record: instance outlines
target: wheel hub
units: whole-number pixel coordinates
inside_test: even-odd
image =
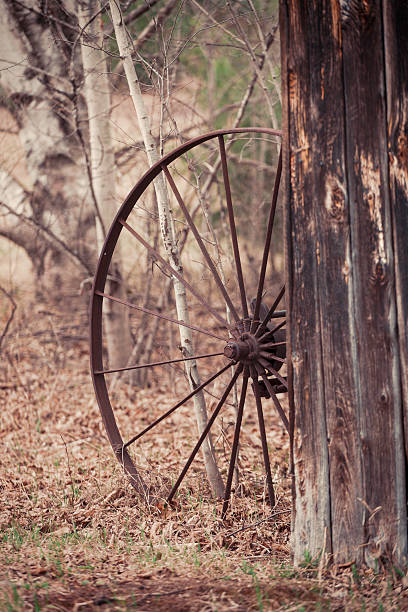
[[[224,355],[228,358],[237,361],[248,363],[253,362],[257,357],[259,353],[259,341],[254,335],[249,332],[244,332],[239,339],[228,342],[224,349]]]

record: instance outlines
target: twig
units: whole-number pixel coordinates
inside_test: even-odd
[[[30,401],[32,400],[31,394],[29,388],[22,378],[22,377],[17,367],[8,351],[5,352],[7,358],[17,377],[20,384],[24,390],[27,399]]]
[[[74,486],[74,482],[71,468],[68,450],[67,445],[63,436],[60,434],[62,440],[64,445],[67,457],[68,470],[71,483],[71,501],[72,507],[74,504],[74,493],[75,489]]]
[[[141,605],[140,604],[148,599],[168,596],[180,594],[188,591],[194,588],[195,585],[192,586],[183,588],[184,589],[178,589],[173,591],[163,592],[155,592],[149,593],[145,595],[138,600],[136,602],[137,605]]]
[[[242,528],[238,529],[235,531],[225,534],[225,537],[230,537],[236,534],[253,528],[263,523],[271,521],[274,518],[279,515],[287,513],[290,513],[291,511],[289,508],[288,510],[284,510],[272,513],[268,518],[259,521]]]
[[[17,310],[17,305],[13,298],[11,294],[7,292],[4,288],[0,286],[0,290],[10,301],[12,306],[11,311],[0,338],[0,354],[1,352],[1,347],[4,340],[7,334],[15,314],[16,308]]]
[[[171,13],[178,1],[179,0],[169,0],[159,11],[155,16],[153,16],[150,22],[133,42],[133,46],[134,52],[137,52],[141,47],[158,29],[162,24],[167,16]]]
[[[150,21],[134,41],[128,32],[133,48],[133,53],[138,53],[138,52],[144,44],[147,41],[155,34],[166,18],[172,11],[179,0],[169,0]],[[112,73],[117,75],[123,68],[123,59],[121,59],[113,70]],[[131,22],[124,15],[123,22],[126,25]],[[112,28],[112,34],[114,29]]]
[[[217,21],[210,12],[205,9],[204,7],[197,2],[197,0],[192,0],[192,3],[202,12],[219,28],[226,33],[226,34],[240,43],[242,42],[242,40],[232,32],[222,25],[222,22]]]
[[[266,99],[267,105],[269,108],[273,125],[276,127],[277,123],[275,111],[272,103],[270,97],[262,72],[259,67],[257,58],[245,32],[241,25],[237,15],[234,10],[231,2],[227,0],[226,4],[229,9],[236,27],[241,36],[244,43],[252,60],[253,66]],[[262,42],[264,48],[263,55],[266,60],[267,45],[263,38]]]
[[[264,34],[261,26],[261,22],[258,15],[256,8],[252,0],[247,0],[248,3],[254,15],[254,16],[263,53],[266,54],[267,50],[266,45],[267,36],[266,38]],[[276,78],[272,63],[267,56],[266,60],[268,64],[273,84],[278,95],[279,100],[281,103],[281,92],[280,88],[276,83]],[[277,23],[268,36],[272,36],[274,38],[278,27]]]
[[[123,20],[126,26],[130,24],[152,8],[156,4],[160,1],[158,0],[145,0],[145,4],[133,10],[126,15],[125,14]],[[103,33],[107,36],[112,36],[114,33],[114,29],[112,25],[110,27],[105,29]]]

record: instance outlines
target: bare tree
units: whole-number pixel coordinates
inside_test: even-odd
[[[144,103],[138,77],[132,59],[133,45],[125,29],[120,8],[116,0],[110,0],[110,8],[117,42],[122,59],[131,97],[134,105],[150,165],[156,163],[159,159],[157,149],[151,131],[149,119]],[[164,177],[161,173],[154,182],[162,236],[164,245],[170,265],[179,275],[183,273],[174,226],[174,220],[171,213]],[[201,446],[208,478],[216,496],[223,496],[224,486],[216,462],[211,437],[207,436],[206,442]],[[173,275],[173,282],[178,319],[189,324],[189,316],[185,286],[177,277]],[[200,434],[204,431],[207,421],[207,416],[204,395],[202,391],[194,395],[194,405],[198,429]],[[180,340],[184,357],[189,357],[194,355],[191,329],[180,325]],[[185,362],[187,377],[192,390],[199,386],[200,382],[196,360],[190,360]]]

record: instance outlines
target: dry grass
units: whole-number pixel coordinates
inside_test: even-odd
[[[260,446],[249,413],[241,453],[241,488],[233,497],[231,512],[225,522],[220,521],[220,503],[212,500],[199,461],[182,489],[174,507],[166,509],[162,503],[149,507],[138,499],[114,459],[103,430],[89,379],[85,315],[67,323],[64,313],[37,310],[36,315],[24,316],[20,305],[19,320],[2,353],[0,434],[1,438],[0,573],[0,610],[219,610],[408,610],[408,581],[392,572],[377,574],[338,567],[319,568],[317,560],[305,558],[304,568],[292,568],[289,543],[290,521],[290,489],[287,474],[287,440],[274,414],[267,415],[267,423],[278,501],[273,517],[269,519],[260,467]],[[144,476],[157,491],[165,488],[195,440],[186,410],[157,432],[143,449]],[[159,388],[137,391],[121,386],[119,401],[123,418],[137,430],[168,406],[172,396],[164,381]],[[219,460],[225,471],[229,437],[227,422],[218,439]]]

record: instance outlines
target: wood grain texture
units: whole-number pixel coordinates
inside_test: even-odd
[[[389,183],[383,13],[381,1],[356,2],[281,0],[281,32],[285,160],[284,169],[287,196],[286,225],[288,290],[291,316],[289,329],[296,421],[294,453],[295,487],[293,534],[295,561],[301,562],[307,549],[314,556],[323,548],[334,555],[334,561],[375,564],[377,558],[392,558],[399,563],[406,557],[406,503],[401,394],[403,352],[396,325],[397,307],[394,262],[393,209]],[[406,280],[400,272],[398,292]],[[398,316],[407,318],[399,307]]]
[[[387,99],[387,117],[390,191],[394,245],[394,256],[397,293],[397,321],[399,333],[399,344],[401,363],[401,375],[404,412],[405,447],[408,455],[408,287],[408,247],[407,243],[408,231],[408,2],[404,0],[396,0],[394,3],[383,3],[385,63]]]
[[[377,557],[392,557],[396,545],[395,558],[400,561],[406,550],[405,470],[403,444],[400,364],[396,323],[396,301],[387,146],[385,67],[382,15],[382,3],[378,0],[356,4],[362,8],[351,20],[344,21],[342,30],[343,68],[346,127],[347,180],[350,203],[350,219],[353,265],[353,312],[356,323],[357,357],[360,374],[360,399],[359,414],[362,455],[364,518],[365,540],[364,553],[366,562],[373,565]],[[382,509],[373,514],[380,505]]]

